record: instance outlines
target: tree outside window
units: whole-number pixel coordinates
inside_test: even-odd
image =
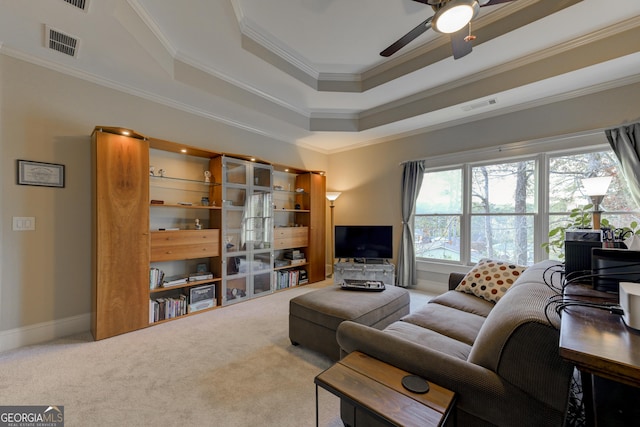
[[[613,151],[605,150],[564,154],[541,154],[531,158],[487,164],[467,164],[444,170],[427,171],[417,200],[414,218],[414,240],[416,255],[419,259],[473,264],[481,258],[499,258],[523,265],[530,265],[539,260],[541,251],[537,250],[547,240],[546,231],[570,222],[569,216],[572,209],[586,206],[591,202],[583,193],[581,180],[589,177],[611,175],[613,179],[603,203],[603,218],[615,227],[626,227],[633,221],[640,221],[640,215],[619,172],[618,162]],[[558,254],[550,253],[551,258],[559,258]],[[538,230],[544,226],[545,232]]]

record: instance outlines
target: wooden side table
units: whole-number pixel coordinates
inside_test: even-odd
[[[625,404],[632,407],[638,407],[634,403],[629,404],[629,399],[634,402],[640,391],[640,332],[627,328],[620,315],[612,314],[607,311],[588,307],[572,306],[563,311],[561,324],[559,348],[561,357],[575,364],[581,374],[587,422],[589,426],[598,425],[597,419],[602,417],[597,413],[604,409],[616,412],[623,412],[615,408],[601,408],[595,398],[593,385],[595,376],[631,387],[622,400],[613,403]],[[585,285],[570,285],[565,290],[565,296],[585,302],[616,302],[618,296],[596,291]]]
[[[443,426],[455,405],[455,393],[430,382],[429,392],[422,394],[410,392],[402,386],[401,379],[409,373],[360,352],[353,352],[317,376],[314,381],[316,385],[316,427],[318,423],[318,386],[371,414],[386,424],[394,426]]]

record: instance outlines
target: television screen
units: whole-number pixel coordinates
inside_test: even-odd
[[[368,226],[362,225],[348,226],[337,225],[334,230],[334,254],[336,258],[390,259],[393,258],[392,231],[392,226]]]

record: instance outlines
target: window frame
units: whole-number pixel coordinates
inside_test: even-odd
[[[418,269],[442,272],[452,271],[451,268],[472,266],[475,262],[471,261],[471,221],[474,216],[488,216],[485,213],[473,213],[471,192],[472,188],[472,168],[487,165],[493,165],[523,161],[534,161],[536,178],[534,194],[536,209],[532,212],[528,212],[520,214],[508,213],[494,213],[489,216],[510,215],[532,216],[534,229],[533,238],[533,263],[550,258],[541,244],[548,241],[549,225],[549,219],[551,215],[563,214],[563,212],[550,212],[549,183],[550,163],[552,158],[611,150],[609,145],[600,143],[579,147],[566,148],[550,151],[531,152],[520,155],[504,155],[496,156],[488,150],[486,157],[494,157],[490,160],[485,158],[475,161],[456,162],[452,161],[450,165],[426,166],[425,174],[440,171],[462,169],[462,212],[460,216],[460,261],[431,258],[415,257],[418,265],[431,267]],[[415,209],[411,216],[412,230],[415,224],[415,218],[421,216],[441,216],[446,214],[416,214]],[[611,214],[622,213],[617,211],[606,212]]]

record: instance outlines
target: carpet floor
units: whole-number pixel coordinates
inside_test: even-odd
[[[288,307],[290,298],[331,284],[327,281],[292,289],[100,341],[94,341],[88,332],[42,344],[25,347],[0,354],[0,405],[64,405],[65,426],[293,426],[315,426],[316,394],[313,378],[333,363],[328,358],[299,346],[292,346],[288,338]],[[321,389],[319,395],[319,412],[320,426],[341,426],[338,398]],[[427,301],[430,296],[411,290],[412,309]]]

